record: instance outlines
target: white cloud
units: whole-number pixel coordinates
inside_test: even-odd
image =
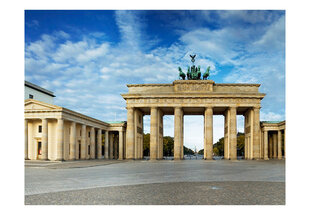
[[[116,15],[116,21],[120,31],[122,40],[119,44],[111,44],[104,40],[104,33],[97,32],[86,35],[79,41],[71,41],[68,33],[61,31],[52,35],[43,35],[40,40],[26,44],[25,59],[26,79],[38,84],[55,92],[56,96],[55,100],[57,104],[101,120],[114,121],[116,112],[117,120],[126,120],[127,116],[125,100],[119,94],[127,92],[126,84],[143,83],[170,83],[178,78],[178,65],[184,70],[190,64],[188,54],[193,52],[197,53],[196,64],[201,66],[203,73],[209,65],[211,66],[211,75],[218,75],[223,82],[239,83],[262,83],[260,91],[268,94],[262,102],[261,120],[282,120],[285,116],[285,106],[284,57],[272,49],[281,51],[285,44],[281,38],[273,47],[272,41],[282,35],[284,18],[272,23],[267,27],[258,30],[263,33],[257,34],[257,30],[249,27],[240,28],[228,26],[216,29],[202,28],[190,30],[180,36],[179,40],[169,46],[159,46],[151,50],[144,47],[146,42],[142,31],[143,27],[142,21],[137,15],[129,11],[118,11]],[[203,119],[186,117],[185,123],[186,133],[185,141],[191,149],[196,145],[199,150],[203,145]],[[224,116],[214,116],[214,143],[224,135]],[[164,116],[164,135],[174,136],[174,116]],[[248,17],[247,13],[239,14],[237,19],[250,23],[261,22],[262,14],[257,12],[258,20]],[[232,67],[231,72],[223,75],[220,68],[226,64]],[[144,116],[144,130],[149,133],[149,116]],[[243,117],[238,117],[238,131],[243,131]],[[228,19],[229,14],[221,14],[221,19]],[[96,41],[94,37],[102,37]],[[60,43],[58,37],[62,39]]]

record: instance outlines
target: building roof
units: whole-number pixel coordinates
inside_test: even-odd
[[[269,123],[273,124],[283,122],[281,121],[260,121],[263,123]]]
[[[56,97],[53,92],[45,89],[39,86],[34,84],[27,81],[25,81],[25,86],[26,86],[41,92],[53,97]]]

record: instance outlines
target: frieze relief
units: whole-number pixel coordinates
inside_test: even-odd
[[[260,99],[246,99],[222,98],[161,98],[157,99],[157,98],[152,99],[154,98],[141,99],[137,98],[138,99],[127,99],[127,104],[255,104],[259,105],[260,103]]]

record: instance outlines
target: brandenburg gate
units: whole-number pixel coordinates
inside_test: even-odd
[[[225,119],[224,138],[224,159],[237,159],[237,115],[243,115],[245,118],[244,122],[245,142],[245,159],[259,159],[264,158],[264,154],[268,152],[268,147],[262,146],[269,143],[261,143],[260,116],[260,103],[266,94],[258,92],[260,84],[232,84],[216,83],[211,80],[185,80],[184,76],[182,80],[177,80],[170,84],[132,84],[128,85],[128,93],[122,95],[126,101],[127,115],[126,148],[125,159],[143,159],[143,115],[150,115],[150,160],[163,159],[163,115],[174,115],[174,160],[183,159],[183,151],[184,115],[204,115],[204,159],[212,159],[213,153],[213,115],[223,115]]]

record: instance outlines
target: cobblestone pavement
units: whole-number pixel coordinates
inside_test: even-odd
[[[121,192],[128,195],[135,192],[136,186],[147,186],[148,184],[155,189],[160,191],[165,188],[165,184],[178,187],[181,186],[179,182],[191,182],[187,186],[194,182],[208,182],[217,183],[224,182],[228,183],[237,182],[244,182],[244,185],[252,182],[265,184],[262,182],[282,182],[267,184],[270,188],[274,185],[284,187],[285,178],[285,160],[275,160],[265,161],[261,160],[255,161],[239,160],[235,161],[223,160],[212,161],[198,160],[172,161],[112,161],[92,160],[94,161],[49,162],[33,162],[27,161],[25,164],[25,204],[40,204],[46,196],[59,194],[64,197],[72,192],[87,196],[84,192],[92,193],[101,190],[111,189],[111,192]],[[96,200],[95,194],[93,201],[99,204],[114,204],[118,202],[103,201]],[[280,202],[284,202],[284,190],[278,193],[281,198]],[[128,190],[127,194],[125,189],[127,185],[136,185],[131,187],[132,191]],[[58,204],[64,203],[65,199],[58,198]],[[41,196],[35,202],[36,194],[46,194]],[[226,190],[234,190],[233,185],[232,188]],[[65,194],[61,191],[69,191]],[[102,193],[104,199],[105,192]],[[118,194],[114,194],[116,199]],[[137,200],[135,204],[140,204]],[[131,204],[129,203],[123,202],[123,204]],[[205,202],[201,204],[210,204]],[[93,188],[97,188],[93,192]],[[160,193],[157,195],[165,195]],[[141,190],[142,194],[145,191]],[[93,204],[89,202],[86,204]],[[110,198],[113,198],[113,194]],[[155,204],[161,204],[160,202]]]
[[[245,181],[243,182],[186,182],[147,184],[98,188],[92,189],[59,192],[44,194],[25,196],[25,204],[28,205],[285,205],[285,182],[249,182]]]

